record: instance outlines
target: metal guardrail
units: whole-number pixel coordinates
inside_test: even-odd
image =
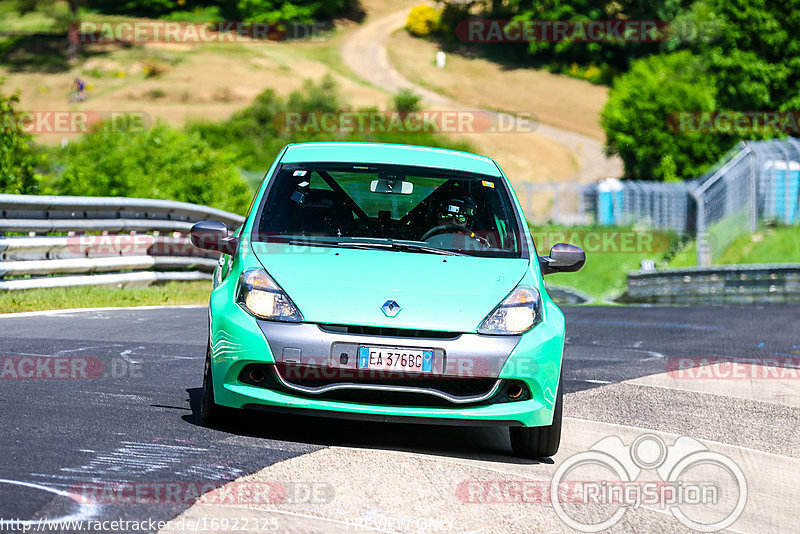
[[[800,302],[800,264],[779,264],[771,265],[756,264],[752,265],[740,265],[690,268],[686,269],[668,269],[653,271],[632,271],[627,274],[627,292],[617,301],[632,303],[676,304],[692,304],[696,303],[715,304],[786,303]]]
[[[205,219],[219,220],[230,227],[242,224],[244,217],[214,208],[189,203],[166,200],[119,197],[46,196],[0,194],[0,219],[21,219],[34,220],[63,218],[74,220],[103,218],[112,219],[149,219],[194,222]],[[0,231],[10,231],[3,228],[4,222],[0,220]]]
[[[186,235],[194,222],[208,219],[221,221],[233,229],[243,223],[243,217],[217,209],[181,202],[140,198],[12,195],[0,194],[0,236],[6,233],[24,233],[28,236],[0,237],[0,290],[96,285],[123,287],[144,286],[163,281],[208,279],[217,263],[218,255],[201,251],[193,246]],[[67,235],[45,235],[55,233]]]

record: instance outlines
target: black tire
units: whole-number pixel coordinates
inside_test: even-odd
[[[512,450],[516,456],[529,458],[543,458],[553,456],[558,451],[561,437],[562,419],[563,385],[563,381],[560,377],[556,396],[556,400],[552,424],[548,426],[532,427],[509,427]]]
[[[205,360],[201,408],[201,419],[204,426],[210,427],[214,427],[218,425],[222,419],[224,408],[220,406],[215,402],[210,353],[210,347],[208,347]]]

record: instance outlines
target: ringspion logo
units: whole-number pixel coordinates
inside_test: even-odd
[[[713,451],[697,440],[684,436],[678,437],[670,446],[658,435],[642,434],[627,446],[619,436],[609,436],[592,445],[588,450],[569,457],[556,469],[550,484],[550,502],[559,518],[568,526],[580,532],[600,532],[617,524],[630,509],[645,506],[667,511],[685,527],[699,532],[713,532],[730,527],[742,514],[748,498],[747,481],[740,467],[730,458],[718,452]],[[571,488],[572,494],[567,500],[560,495],[564,488]],[[644,472],[655,472],[659,479],[639,477]],[[583,513],[592,506],[602,517]]]

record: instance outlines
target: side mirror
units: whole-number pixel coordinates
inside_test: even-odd
[[[201,249],[220,252],[226,254],[232,255],[236,251],[239,241],[237,237],[228,236],[228,229],[224,223],[217,221],[201,221],[193,225],[190,232],[190,239],[193,245]]]
[[[578,271],[584,266],[586,258],[585,253],[581,248],[570,244],[558,243],[552,247],[549,256],[539,258],[542,275],[545,275],[560,272],[574,272]]]

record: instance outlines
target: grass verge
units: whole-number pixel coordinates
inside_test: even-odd
[[[800,229],[795,226],[761,226],[757,232],[745,234],[737,237],[721,255],[713,259],[713,264],[718,265],[741,264],[753,264],[800,263]],[[697,248],[696,241],[691,241],[668,262],[667,267],[692,267],[697,266]]]
[[[629,271],[638,269],[642,259],[648,259],[644,255],[633,253],[597,253],[595,254],[587,254],[587,260],[583,269],[576,273],[560,273],[549,275],[545,278],[546,285],[554,287],[573,288],[599,301],[606,301],[617,297],[622,294],[626,286],[626,276]]]
[[[139,288],[121,289],[110,287],[95,287],[91,286],[7,291],[0,291],[0,310],[4,313],[75,308],[136,306],[153,305],[172,305],[207,304],[211,288],[211,281],[194,281],[192,282],[169,282],[165,284]]]
[[[731,246],[724,252],[716,263],[727,264],[776,263],[800,263],[800,229],[796,226],[779,226],[777,227],[764,227],[755,233],[741,236],[734,240]]]
[[[606,247],[591,247],[588,237],[594,233],[604,236],[616,232],[632,232],[631,229],[607,227],[576,227],[568,228],[554,226],[533,228],[534,235],[545,235],[549,232],[561,233],[564,242],[571,242],[587,250],[587,263],[580,272],[548,275],[545,279],[548,285],[576,289],[600,301],[612,299],[621,294],[625,288],[627,271],[640,269],[641,260],[654,260],[658,268],[697,267],[697,248],[694,240],[680,244],[678,237],[671,234],[661,234],[661,238],[654,241],[656,245],[648,250],[617,251]],[[714,261],[714,265],[793,263],[800,263],[800,230],[796,227],[785,226],[771,227],[763,226],[757,233],[743,235],[734,240],[721,256]],[[538,253],[544,255],[548,252],[537,240]]]
[[[539,255],[547,255],[552,245],[560,242],[573,244],[584,249],[587,257],[586,263],[582,270],[576,273],[549,274],[545,279],[548,286],[554,287],[573,288],[599,301],[607,301],[620,295],[625,289],[627,271],[639,269],[642,260],[652,260],[658,264],[662,263],[678,243],[678,235],[656,231],[638,230],[628,227],[580,226],[571,227],[557,226],[536,226],[531,229]]]

